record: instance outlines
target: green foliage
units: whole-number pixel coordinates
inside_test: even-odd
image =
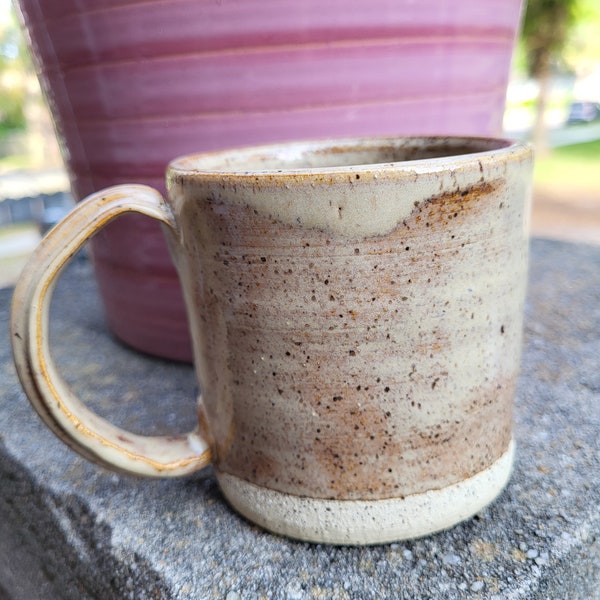
[[[600,59],[600,4],[599,0],[528,0],[520,37],[513,62],[516,72],[525,72],[534,77],[538,77],[544,68],[549,66],[571,72],[584,65],[595,65]]]
[[[26,121],[23,109],[24,97],[24,91],[21,89],[5,89],[0,85],[0,137],[12,131],[25,129]]]
[[[526,53],[526,60],[529,73],[534,77],[539,77],[549,66],[552,61],[558,59],[567,42],[569,34],[578,17],[580,0],[528,0],[522,27],[522,36]]]
[[[26,96],[25,72],[28,66],[28,57],[19,28],[12,12],[5,16],[0,25],[0,136],[11,130],[25,128],[25,117],[23,109]]]
[[[565,61],[569,66],[575,67],[582,72],[587,73],[595,70],[600,62],[600,2],[596,0],[579,0],[576,21],[573,27],[572,32],[562,54]]]

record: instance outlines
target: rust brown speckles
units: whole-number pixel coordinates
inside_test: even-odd
[[[413,212],[412,217],[416,222],[422,212],[427,215],[426,227],[429,228],[439,223],[445,223],[450,220],[455,219],[469,211],[479,211],[486,210],[488,207],[477,206],[480,201],[486,202],[501,186],[501,181],[484,181],[463,190],[458,189],[435,195],[418,206]]]
[[[193,301],[200,305],[209,330],[198,342],[211,367],[203,372],[203,390],[219,399],[207,412],[213,429],[236,432],[230,443],[217,445],[217,469],[260,485],[297,496],[344,499],[381,499],[438,489],[478,473],[503,455],[510,437],[511,374],[519,340],[516,327],[508,326],[516,306],[511,289],[515,270],[498,266],[516,263],[523,242],[518,236],[520,217],[500,177],[478,183],[478,163],[470,183],[457,174],[452,182],[428,187],[430,193],[402,199],[408,207],[399,220],[383,221],[376,234],[360,235],[343,228],[308,226],[304,216],[298,221],[291,212],[301,195],[297,196],[284,217],[236,201],[207,207],[193,220],[200,227],[203,250],[195,257],[203,273]],[[336,222],[351,222],[351,215],[376,212],[371,193],[361,193],[367,176],[354,183],[351,197],[335,197],[339,184],[332,181],[325,205]],[[385,187],[387,196],[376,201],[393,207],[405,189]],[[491,338],[499,347],[489,353]],[[232,408],[220,412],[220,403]]]

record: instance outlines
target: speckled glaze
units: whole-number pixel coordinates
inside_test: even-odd
[[[17,0],[39,76],[54,117],[77,199],[112,185],[135,181],[164,191],[164,171],[169,159],[186,153],[311,137],[437,134],[500,135],[511,56],[522,0],[329,0],[245,0],[241,2],[197,0]],[[92,243],[95,269],[110,326],[123,341],[148,353],[191,361],[192,351],[179,284],[159,227],[151,220],[129,215],[110,224]]]
[[[168,210],[163,204],[144,214],[161,218],[182,284],[193,340],[195,363],[202,393],[199,404],[199,431],[185,439],[182,457],[189,472],[211,460],[225,496],[243,515],[276,532],[316,542],[366,544],[417,536],[448,527],[480,510],[500,492],[509,476],[512,459],[512,408],[519,367],[527,262],[532,153],[529,147],[502,139],[442,138],[358,139],[290,144],[184,157],[172,162],[167,172]],[[96,459],[124,470],[138,472],[136,460],[115,459],[100,450]],[[112,189],[113,205],[126,211],[131,185]],[[143,474],[181,474],[164,468],[144,469]],[[198,462],[189,459],[192,448],[198,448]]]
[[[212,437],[213,457],[217,470],[282,493],[332,500],[375,500],[412,495],[453,485],[488,468],[506,452],[511,438],[512,402],[517,378],[527,258],[527,226],[530,149],[493,141],[434,138],[297,145],[175,161],[168,171],[168,190],[184,251],[173,246],[193,324],[197,368],[203,391],[202,415]]]

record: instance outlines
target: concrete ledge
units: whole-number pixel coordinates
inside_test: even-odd
[[[113,474],[85,462],[60,443],[33,413],[16,380],[8,342],[0,345],[0,598],[104,598],[224,598],[228,600],[262,598],[401,598],[594,599],[600,594],[600,247],[534,240],[522,372],[516,407],[516,457],[513,478],[499,499],[471,520],[451,530],[419,540],[365,548],[329,547],[295,542],[263,532],[234,513],[223,500],[210,469],[182,480],[141,480]],[[107,332],[88,263],[76,263],[65,273],[56,291],[53,307],[51,342],[57,364],[74,389],[100,413],[139,433],[172,433],[190,428],[194,420],[195,383],[192,368],[143,356],[116,343]],[[0,290],[0,337],[7,342],[10,289]]]

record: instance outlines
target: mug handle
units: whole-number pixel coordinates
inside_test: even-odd
[[[180,476],[197,470],[209,464],[211,460],[209,445],[198,429],[182,436],[146,436],[134,434],[113,425],[86,407],[73,393],[58,373],[50,354],[48,340],[48,320],[50,301],[57,278],[68,262],[91,236],[109,222],[123,213],[136,212],[159,220],[177,234],[178,228],[170,209],[159,192],[144,185],[118,185],[93,194],[80,203],[55,227],[47,234],[29,260],[14,290],[11,315],[11,336],[14,360],[20,381],[30,401],[45,423],[69,446],[86,458],[101,465],[117,471],[152,477]]]

